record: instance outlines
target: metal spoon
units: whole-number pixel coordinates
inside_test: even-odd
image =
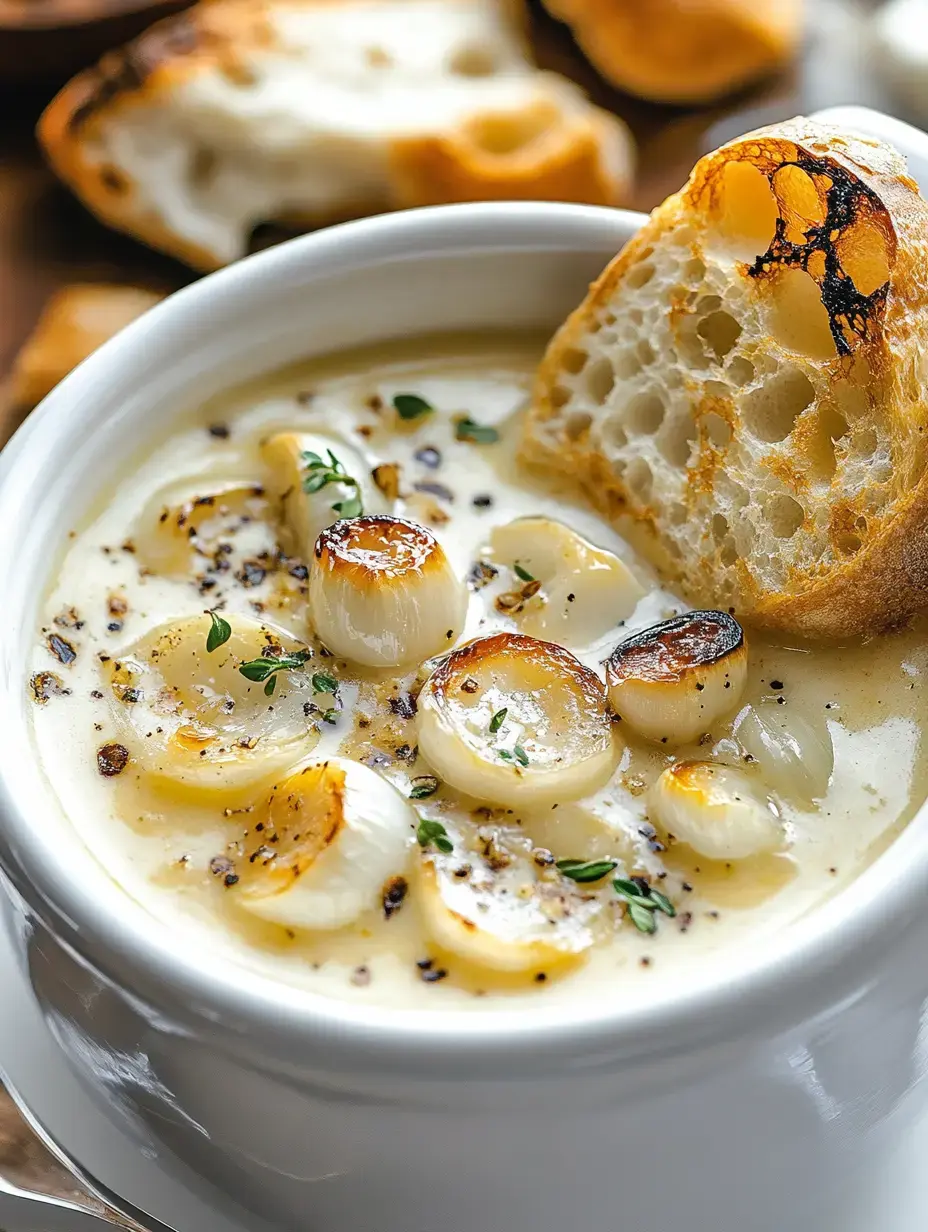
[[[7,1228],[12,1232],[101,1232],[105,1227],[122,1229],[126,1232],[173,1232],[167,1226],[150,1218],[113,1194],[87,1174],[57,1143],[37,1121],[0,1070],[0,1081],[6,1089],[0,1088],[0,1108],[5,1122],[15,1126],[10,1148],[0,1154],[0,1229]]]

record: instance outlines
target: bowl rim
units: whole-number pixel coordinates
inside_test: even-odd
[[[38,757],[27,733],[15,730],[24,706],[23,667],[10,632],[16,617],[8,612],[0,633],[0,730],[12,733],[0,755],[0,864],[21,897],[83,964],[90,963],[161,1016],[222,1034],[228,1042],[273,1036],[282,1053],[305,1058],[307,1043],[322,1043],[329,1057],[343,1056],[370,1066],[406,1062],[418,1069],[514,1072],[540,1063],[619,1055],[629,1059],[660,1055],[740,1037],[768,1035],[857,995],[928,892],[928,807],[922,807],[892,844],[854,880],[766,946],[762,963],[740,950],[729,965],[713,961],[707,982],[680,995],[602,1011],[565,1005],[528,1010],[388,1010],[334,999],[257,974],[205,946],[176,948],[176,935],[120,889],[124,915],[87,893],[31,820],[28,775],[38,773]],[[27,419],[0,457],[0,525],[13,528],[0,548],[0,592],[5,594],[17,562],[15,529],[49,488],[42,460],[60,434],[73,437],[96,387],[132,370],[137,357],[153,349],[176,350],[188,324],[224,303],[243,306],[257,287],[267,287],[286,270],[350,269],[377,260],[436,257],[478,248],[500,251],[554,248],[586,253],[608,251],[640,225],[643,216],[592,207],[539,203],[500,203],[438,207],[364,219],[290,241],[210,275],[163,302],[80,365]]]

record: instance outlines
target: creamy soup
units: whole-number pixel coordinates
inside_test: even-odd
[[[215,399],[139,460],[71,536],[46,603],[33,661],[34,731],[46,773],[69,818],[113,878],[185,946],[212,947],[249,969],[332,996],[388,1006],[431,1008],[637,999],[698,983],[739,946],[755,951],[857,875],[910,817],[925,793],[920,721],[926,657],[923,629],[836,648],[769,641],[718,612],[694,619],[578,493],[524,472],[516,460],[521,418],[542,344],[534,339],[428,339],[296,368]]]

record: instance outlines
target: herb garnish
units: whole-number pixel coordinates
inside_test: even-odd
[[[513,567],[513,571],[520,580],[527,583],[536,581],[536,578],[532,574],[519,564],[515,564]]]
[[[314,693],[319,693],[334,695],[338,692],[338,681],[326,672],[317,672],[313,674],[311,682]]]
[[[264,692],[269,697],[275,692],[277,673],[281,671],[302,669],[313,652],[307,650],[300,650],[289,654],[276,655],[268,651],[262,657],[243,663],[239,666],[239,671],[246,679],[256,682],[266,682]]]
[[[428,846],[430,842],[434,842],[436,848],[445,855],[453,852],[453,844],[447,836],[447,831],[442,823],[429,819],[423,819],[420,823],[417,830],[417,842],[424,848]]]
[[[211,653],[227,642],[231,636],[231,627],[228,621],[221,617],[212,609],[207,612],[211,619],[211,626],[207,636],[206,647],[207,653]]]
[[[478,423],[468,416],[457,421],[455,434],[457,440],[484,444],[497,442],[501,436],[496,428]]]
[[[644,933],[652,934],[656,932],[656,912],[660,911],[671,918],[676,917],[676,909],[666,896],[650,887],[644,879],[629,880],[617,878],[613,880],[613,887],[620,898],[625,902],[627,913],[638,930]]]
[[[489,725],[489,732],[494,735],[499,731],[508,713],[508,708],[503,708],[493,715]]]
[[[302,482],[302,488],[305,493],[312,494],[334,483],[339,483],[354,490],[351,495],[331,505],[332,510],[345,518],[351,518],[359,516],[364,512],[359,481],[352,476],[348,475],[342,464],[331,450],[327,450],[328,462],[312,451],[303,451],[301,455],[307,472]]]
[[[427,798],[435,794],[438,790],[440,786],[440,781],[436,776],[430,775],[418,776],[412,780],[412,787],[408,798],[415,800]]]
[[[393,396],[393,406],[400,418],[407,421],[417,419],[434,411],[434,407],[426,400],[419,395],[406,393],[399,393]]]
[[[515,745],[512,751],[501,749],[498,750],[498,756],[502,759],[510,762],[514,761],[526,768],[529,764],[529,758],[525,750],[519,745]]]
[[[617,861],[611,860],[594,860],[586,861],[574,859],[564,859],[556,862],[557,869],[565,876],[579,883],[591,883],[600,880],[617,867]]]

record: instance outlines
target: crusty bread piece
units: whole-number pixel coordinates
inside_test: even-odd
[[[657,561],[695,603],[731,607],[758,625],[822,638],[874,632],[897,622],[928,602],[928,207],[894,149],[800,118],[741,138],[700,160],[685,187],[665,201],[607,269],[553,340],[542,364],[524,441],[525,457],[576,477],[607,512],[634,516]]]
[[[631,139],[623,122],[592,106],[578,86],[554,74],[541,72],[530,62],[518,0],[202,0],[197,6],[156,26],[65,86],[40,119],[39,137],[55,170],[99,218],[203,270],[218,267],[244,254],[257,224],[280,221],[303,228],[393,208],[485,197],[530,197],[619,204],[628,190],[633,158]]]
[[[161,300],[163,296],[153,291],[133,286],[106,284],[73,284],[64,287],[54,294],[45,306],[36,327],[21,349],[14,362],[11,380],[11,401],[17,408],[30,409],[36,405],[75,367],[106,341]]]
[[[577,41],[589,60],[608,81],[624,90],[655,102],[704,103],[733,91],[785,63],[797,49],[801,33],[803,0],[544,0],[551,14],[570,25]]]
[[[620,198],[616,185],[627,185],[630,167],[630,148],[622,121],[601,109],[588,106],[565,108],[562,100],[540,94],[517,113],[485,112],[473,116],[448,133],[401,138],[393,143],[390,160],[395,204],[407,207],[482,200],[548,200],[593,204],[615,204]]]

